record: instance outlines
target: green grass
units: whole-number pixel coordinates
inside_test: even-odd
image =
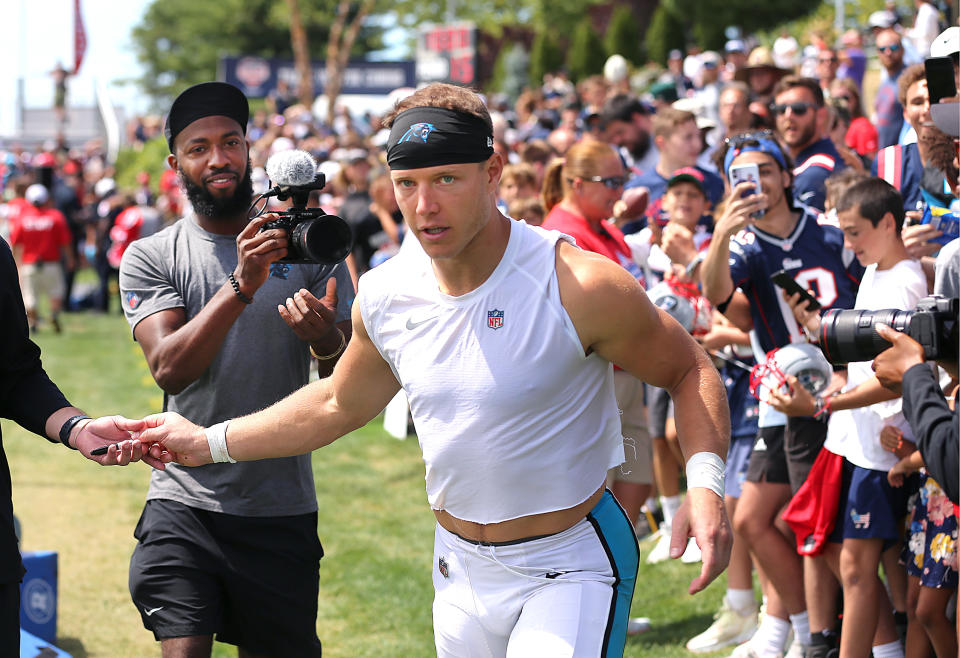
[[[414,657],[434,655],[431,625],[433,517],[425,500],[421,455],[416,440],[397,441],[387,436],[376,422],[318,452],[313,459],[319,506],[319,532],[326,554],[321,563],[318,629],[327,657]],[[3,440],[12,471],[15,510],[24,527],[24,550],[53,550],[59,553],[59,645],[78,658],[160,656],[159,647],[144,629],[127,591],[128,564],[135,542],[132,533],[140,513],[149,480],[149,468],[139,463],[125,468],[103,468],[3,420]],[[137,417],[160,410],[162,398],[123,319],[116,315],[77,314],[64,316],[64,335],[42,332],[37,336],[48,372],[72,401],[92,415],[119,413]],[[687,585],[697,572],[696,566],[672,563],[654,566],[641,565],[632,615],[652,617],[655,628],[645,635],[628,639],[626,657],[692,656],[683,647],[686,640],[707,627],[724,591],[720,581],[695,598],[686,594]],[[217,644],[214,656],[235,656],[234,648]]]

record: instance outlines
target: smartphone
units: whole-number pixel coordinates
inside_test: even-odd
[[[821,306],[818,300],[812,296],[810,292],[800,286],[793,277],[788,274],[785,270],[780,270],[771,275],[771,281],[791,295],[799,293],[802,299],[807,302],[806,310],[819,310]]]
[[[949,98],[957,95],[953,64],[951,57],[931,57],[924,60],[924,65],[930,105],[935,105],[943,98]]]
[[[759,168],[757,164],[742,164],[731,166],[729,172],[729,180],[731,189],[740,183],[745,182],[750,182],[754,184],[754,188],[751,190],[742,194],[743,199],[758,192],[760,188],[760,181]]]

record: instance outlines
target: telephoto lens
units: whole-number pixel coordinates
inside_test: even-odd
[[[890,309],[876,311],[831,309],[825,312],[821,319],[819,344],[827,360],[834,364],[845,364],[850,362],[869,361],[892,345],[876,332],[875,325],[879,323],[885,324],[897,331],[904,332],[909,325],[913,312]]]

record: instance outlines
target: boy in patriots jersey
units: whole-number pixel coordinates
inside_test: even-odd
[[[738,327],[751,333],[757,358],[762,360],[767,352],[790,343],[807,340],[780,290],[770,280],[770,275],[783,268],[805,289],[812,289],[823,307],[852,308],[863,267],[843,248],[843,233],[835,227],[818,224],[814,210],[794,208],[791,184],[791,169],[782,148],[766,133],[742,135],[730,141],[724,160],[724,171],[728,177],[732,165],[756,164],[759,170],[761,189],[748,181],[735,186],[714,229],[714,237],[700,270],[704,295]],[[811,603],[832,576],[818,565],[810,565],[807,574],[812,601],[805,599],[803,564],[793,547],[774,525],[777,514],[804,480],[825,436],[818,422],[800,418],[787,429],[785,417],[761,403],[758,434],[733,524],[770,578],[767,614],[747,649],[761,655],[783,651],[791,625],[800,644],[809,645],[811,632],[829,629],[829,615],[818,617],[823,606]],[[808,617],[807,609],[815,610],[814,620]]]

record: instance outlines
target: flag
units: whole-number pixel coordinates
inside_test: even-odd
[[[80,5],[80,0],[75,0],[74,31],[74,50],[75,56],[73,74],[76,75],[79,71],[85,52],[87,43],[85,30]]]

